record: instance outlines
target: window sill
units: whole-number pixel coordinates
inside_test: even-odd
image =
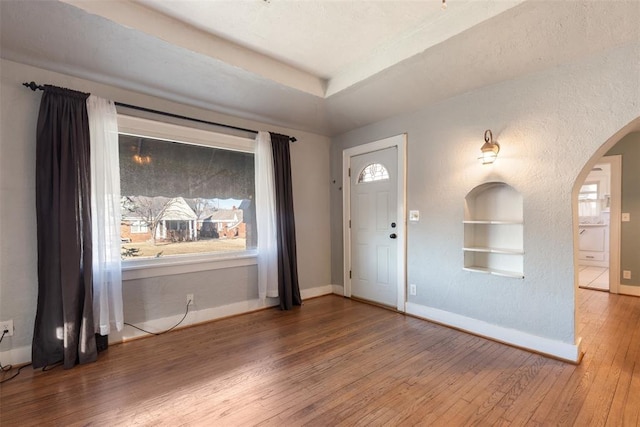
[[[250,251],[210,255],[189,256],[185,257],[176,256],[171,258],[157,259],[127,260],[122,262],[122,280],[124,281],[196,272],[255,265],[257,264],[257,250],[248,250]]]

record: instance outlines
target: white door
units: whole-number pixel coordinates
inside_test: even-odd
[[[351,295],[359,298],[396,308],[398,300],[397,268],[399,221],[403,219],[398,217],[398,147],[391,147],[373,152],[351,156],[350,161],[351,175],[350,179],[351,239]]]

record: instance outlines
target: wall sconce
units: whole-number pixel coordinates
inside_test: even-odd
[[[491,130],[486,130],[484,135],[484,139],[485,143],[481,146],[481,156],[477,158],[482,161],[482,164],[492,164],[495,160],[500,149],[499,144],[493,141],[492,134]]]

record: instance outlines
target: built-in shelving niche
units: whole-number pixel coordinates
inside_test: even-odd
[[[523,278],[523,258],[524,254],[523,245],[523,199],[521,194],[508,184],[500,182],[484,183],[470,191],[465,198],[464,233],[464,270],[516,278]]]

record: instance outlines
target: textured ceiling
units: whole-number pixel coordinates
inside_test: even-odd
[[[365,60],[378,47],[405,36],[421,24],[435,21],[443,12],[437,0],[407,1],[299,1],[284,0],[214,1],[184,1],[136,0],[141,4],[215,35],[249,48],[322,78],[329,79],[350,65]]]
[[[446,12],[440,9],[440,1],[364,1],[316,0],[170,1],[147,0],[129,1],[26,1],[0,0],[1,57],[8,59],[244,118],[332,136],[385,118],[411,111],[470,90],[561,64],[610,47],[640,40],[640,1],[529,1],[449,0]]]
[[[330,0],[296,1],[289,0],[199,1],[134,0],[139,4],[203,31],[289,65],[323,80],[324,96],[329,96],[423,51],[477,24],[519,4],[524,0],[483,1],[455,0],[450,8],[443,8],[440,0]],[[232,64],[235,58],[228,56],[222,60]]]

